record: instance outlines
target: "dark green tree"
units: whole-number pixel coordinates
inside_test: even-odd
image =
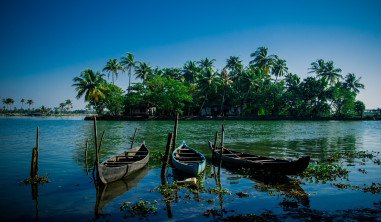
[[[358,101],[355,102],[355,106],[354,107],[356,114],[362,118],[363,118],[363,116],[365,109],[366,108],[364,103],[363,102],[358,100]]]
[[[108,111],[109,114],[115,116],[121,115],[124,111],[126,109],[124,109],[126,102],[125,92],[119,87],[113,84],[108,84],[107,86],[108,90],[106,92],[106,98],[104,101],[105,107]]]

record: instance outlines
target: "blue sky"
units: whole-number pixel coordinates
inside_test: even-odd
[[[227,58],[232,55],[240,56],[246,65],[250,59],[249,55],[261,46],[269,47],[269,54],[276,54],[286,60],[290,71],[306,78],[310,63],[320,58],[333,61],[345,74],[352,72],[361,77],[366,89],[361,92],[358,98],[364,101],[368,108],[381,107],[381,74],[381,1],[238,1],[201,1],[197,0],[167,1],[141,1],[47,0],[1,0],[0,5],[0,98],[12,97],[18,102],[21,98],[34,99],[36,108],[42,105],[53,107],[67,99],[72,99],[76,108],[84,108],[83,99],[76,101],[71,79],[87,68],[101,70],[109,58],[119,58],[127,52],[132,52],[137,60],[144,61],[152,66],[167,67],[180,67],[188,60],[197,60],[207,57],[216,59],[217,68],[223,67]],[[116,83],[125,89],[127,85],[127,76],[121,73]]]

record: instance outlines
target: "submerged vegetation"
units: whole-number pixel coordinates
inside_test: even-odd
[[[48,177],[47,175],[41,176],[36,175],[38,176],[28,178],[22,181],[21,183],[26,184],[45,184],[49,182]]]
[[[205,58],[198,61],[188,61],[181,67],[168,68],[150,67],[146,62],[137,62],[131,52],[119,60],[110,58],[103,70],[112,76],[112,82],[108,84],[104,74],[90,69],[85,70],[77,77],[73,79],[78,98],[84,97],[85,101],[99,114],[134,116],[171,116],[177,112],[187,116],[258,116],[308,118],[314,118],[335,117],[340,118],[357,116],[362,117],[365,109],[364,103],[355,99],[357,95],[364,86],[353,72],[343,76],[340,68],[335,67],[333,61],[327,61],[319,59],[311,63],[309,71],[312,75],[302,80],[298,75],[290,72],[285,60],[276,55],[269,55],[266,47],[260,47],[250,55],[252,59],[246,66],[239,57],[231,56],[226,61],[226,65],[220,70],[215,68],[213,59]],[[127,93],[114,84],[114,79],[122,72],[127,72],[129,79]],[[132,76],[141,81],[131,83]]]

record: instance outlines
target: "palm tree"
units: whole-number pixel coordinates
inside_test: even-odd
[[[333,61],[330,61],[326,62],[322,59],[318,59],[317,61],[311,63],[311,67],[309,73],[315,73],[317,77],[326,81],[332,86],[340,79],[342,78],[341,74],[340,74],[342,70],[339,68],[335,68],[334,65]]]
[[[199,68],[197,67],[196,62],[192,61],[188,61],[184,64],[183,68],[183,72],[184,76],[186,82],[190,83],[194,83],[196,81],[200,74],[199,72]]]
[[[121,58],[121,60],[120,64],[127,70],[128,70],[129,83],[128,84],[128,93],[130,93],[130,88],[132,72],[132,69],[135,69],[136,67],[137,62],[134,60],[134,56],[133,54],[128,52],[126,56]]]
[[[26,100],[25,100],[23,97],[20,101],[22,105],[22,110],[23,108],[23,106]]]
[[[29,108],[28,109],[30,110],[31,105],[35,104],[33,103],[35,102],[31,99],[28,99],[26,103],[28,104]]]
[[[177,80],[184,81],[185,78],[184,77],[182,74],[181,69],[177,68],[164,68],[162,69],[163,75],[163,76],[171,78]]]
[[[204,98],[202,104],[200,108],[199,113],[201,115],[203,107],[208,99],[208,95],[210,91],[211,88],[216,81],[216,74],[212,68],[210,67],[208,68],[206,68],[202,71],[200,79],[198,80],[198,84],[200,91]]]
[[[329,84],[333,85],[338,82],[338,80],[342,78],[342,75],[340,74],[342,70],[339,68],[335,68],[334,65],[333,61],[329,61],[326,63],[326,67],[325,71],[322,76],[324,78],[329,82]]]
[[[14,104],[14,100],[11,98],[5,98],[7,99],[3,99],[2,102],[3,104],[7,106],[8,112],[10,110],[10,106]]]
[[[99,102],[104,99],[107,91],[107,87],[106,82],[103,78],[104,75],[98,72],[95,73],[94,71],[90,69],[85,69],[87,70],[82,71],[79,77],[75,77],[73,80],[75,84],[71,85],[76,87],[77,94],[76,98],[78,99],[82,97],[84,95],[85,102],[86,101],[92,103],[99,113],[100,111],[101,113],[101,107],[99,106]]]
[[[108,78],[111,72],[112,76],[112,82],[114,85],[114,75],[116,79],[118,77],[118,73],[119,71],[123,71],[123,67],[122,66],[117,60],[118,59],[109,59],[106,65],[102,70],[108,72]]]
[[[65,110],[67,111],[70,111],[73,107],[72,101],[69,99],[65,100],[65,104],[64,102],[65,106]]]
[[[324,74],[325,66],[325,61],[323,59],[319,59],[314,62],[313,61],[310,65],[312,66],[308,69],[311,70],[307,73],[314,73],[318,76],[322,75],[323,72]]]
[[[275,81],[277,81],[277,78],[283,76],[288,73],[288,68],[285,60],[281,59],[277,56],[273,56],[275,57],[273,62],[272,73],[276,78]]]
[[[200,69],[211,69],[213,68],[213,64],[215,61],[215,59],[211,59],[206,58],[202,59],[198,62]]]
[[[65,108],[66,104],[62,102],[62,103],[59,104],[59,109],[61,112],[61,113],[65,111]]]
[[[273,55],[268,55],[268,48],[264,47],[259,47],[255,52],[250,54],[251,57],[253,57],[253,60],[249,62],[250,65],[260,68],[264,73],[269,74],[270,74],[270,69],[272,68],[274,57]]]
[[[241,72],[243,68],[242,61],[238,56],[231,56],[226,60],[226,64],[225,68],[229,69],[230,71],[236,75],[237,74]]]
[[[149,76],[152,72],[152,70],[150,66],[144,62],[139,62],[139,64],[135,69],[135,73],[137,78],[139,78],[143,80],[143,82],[146,81]]]
[[[262,70],[258,67],[251,67],[243,72],[241,78],[239,79],[240,81],[241,90],[244,92],[241,103],[241,107],[243,107],[246,102],[249,95],[254,89],[258,89],[262,86],[264,81],[268,78],[269,78],[267,74]]]
[[[358,89],[364,89],[364,86],[361,82],[360,84],[361,77],[357,79],[355,74],[353,73],[348,73],[348,75],[346,75],[345,80],[343,84],[343,86],[351,91],[356,92],[354,93],[359,93],[360,90]]]
[[[221,82],[223,86],[223,95],[220,109],[221,113],[221,115],[224,115],[224,105],[226,93],[228,87],[230,87],[233,82],[230,77],[229,74],[229,73],[226,68],[224,68],[221,73],[220,76]]]

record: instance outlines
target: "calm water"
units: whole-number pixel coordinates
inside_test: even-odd
[[[292,214],[289,208],[281,204],[291,200],[296,202],[298,209],[311,210],[333,214],[347,210],[367,208],[373,208],[375,203],[380,203],[381,195],[357,190],[336,188],[331,182],[325,184],[305,182],[293,188],[305,194],[305,198],[289,199],[290,187],[267,185],[260,181],[223,169],[221,177],[223,189],[227,189],[230,194],[222,195],[223,203],[217,194],[202,193],[195,195],[185,188],[178,191],[179,201],[171,203],[173,219],[168,219],[164,197],[155,189],[160,186],[160,169],[152,167],[141,172],[135,177],[106,188],[104,196],[97,207],[97,193],[90,172],[87,176],[84,160],[85,139],[93,140],[93,126],[91,121],[84,121],[78,118],[0,118],[0,170],[2,178],[0,182],[1,209],[0,220],[39,221],[96,220],[123,221],[140,219],[136,217],[125,219],[125,212],[120,212],[120,206],[126,201],[133,203],[141,199],[152,201],[157,200],[158,213],[145,219],[154,221],[169,220],[214,220],[213,216],[207,217],[202,214],[207,210],[225,208],[224,216],[243,214],[261,214],[265,212],[271,212],[275,214]],[[344,122],[330,121],[326,122],[270,121],[180,121],[179,126],[178,141],[186,140],[189,145],[210,156],[210,152],[207,147],[207,140],[213,140],[215,131],[220,129],[222,122],[226,127],[225,144],[233,149],[269,156],[288,158],[311,154],[313,162],[325,160],[336,153],[347,151],[381,151],[381,121],[361,122]],[[164,152],[167,134],[173,129],[173,121],[151,121],[105,122],[99,121],[98,126],[99,135],[105,129],[105,138],[101,153],[101,160],[123,151],[129,146],[128,139],[138,127],[138,141],[144,141],[153,152]],[[349,160],[355,163],[347,167],[348,159],[340,162],[350,171],[348,180],[336,181],[353,185],[368,185],[381,182],[381,167],[370,160],[356,160]],[[29,176],[31,152],[35,142],[35,128],[40,126],[40,152],[39,175],[48,175],[50,183],[38,186],[38,201],[32,199],[31,185],[22,185],[18,183]],[[212,176],[213,169],[209,166],[204,177],[204,186],[211,188],[216,186]],[[238,198],[237,192],[248,193],[248,197]],[[89,157],[93,156],[93,146],[90,142]],[[374,159],[381,158],[379,153]]]

